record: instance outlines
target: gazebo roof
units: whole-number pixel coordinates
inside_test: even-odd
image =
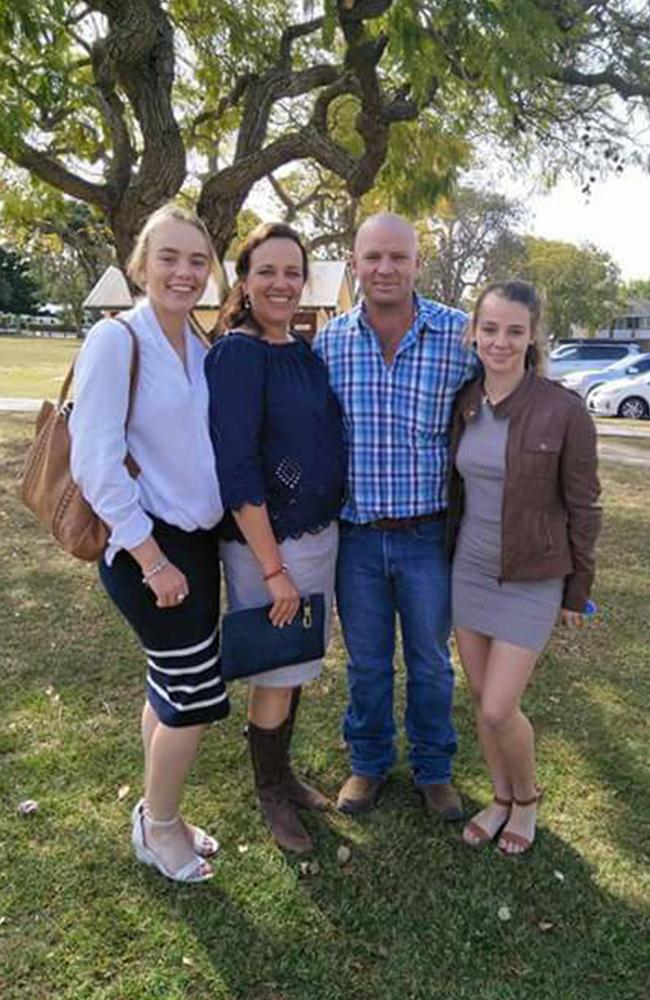
[[[85,308],[93,308],[103,310],[120,310],[130,308],[133,304],[133,299],[123,272],[118,267],[110,265],[90,291],[83,304]],[[218,308],[220,300],[220,289],[216,280],[211,276],[205,291],[198,303],[196,308]]]
[[[310,278],[303,292],[300,304],[302,308],[336,308],[343,283],[348,282],[351,295],[353,290],[352,278],[349,266],[345,261],[330,261],[316,260],[310,262]],[[225,271],[229,286],[233,284],[236,278],[234,261],[226,260],[224,264]]]
[[[317,260],[310,263],[310,278],[304,290],[301,302],[301,308],[313,308],[333,309],[337,306],[342,286],[347,282],[351,296],[353,291],[352,277],[348,264],[343,261],[325,261]],[[120,310],[129,308],[134,304],[124,273],[118,267],[110,265],[90,291],[83,303],[84,307],[105,310]],[[219,283],[211,277],[203,295],[197,304],[197,308],[218,309],[224,292],[223,282]],[[235,280],[235,265],[233,261],[226,261],[224,265],[225,278],[230,286]]]

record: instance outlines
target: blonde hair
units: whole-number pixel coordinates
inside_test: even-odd
[[[194,212],[170,201],[156,210],[147,218],[137,237],[132,251],[126,265],[126,274],[137,287],[144,291],[144,271],[149,248],[151,234],[161,223],[171,220],[184,223],[190,225],[200,232],[206,243],[208,253],[211,275],[216,276],[218,263],[216,254],[208,228],[201,218]]]
[[[481,290],[475,304],[464,335],[464,341],[467,346],[473,345],[481,306],[488,295],[493,293],[508,301],[517,303],[526,307],[529,313],[531,331],[533,339],[526,352],[526,368],[534,368],[537,376],[544,376],[546,369],[546,359],[548,352],[547,340],[542,322],[542,303],[536,288],[530,283],[517,279],[507,279],[489,284]]]

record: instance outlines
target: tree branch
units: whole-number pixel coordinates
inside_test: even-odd
[[[291,60],[291,49],[294,41],[301,37],[309,35],[322,28],[324,21],[324,17],[318,17],[311,20],[287,27],[282,33],[279,48],[279,58],[281,62],[289,64]]]
[[[19,166],[36,175],[39,179],[73,197],[95,205],[104,211],[108,210],[110,202],[108,188],[104,185],[100,185],[89,182],[75,174],[57,160],[27,144],[20,139],[18,143],[11,151],[11,159]]]
[[[577,86],[586,88],[609,87],[621,96],[627,99],[637,97],[650,98],[650,80],[638,80],[634,82],[627,80],[612,68],[598,72],[586,73],[571,67],[554,69],[549,75],[554,80],[573,86]]]

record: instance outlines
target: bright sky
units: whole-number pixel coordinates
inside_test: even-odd
[[[526,175],[517,183],[503,160],[489,169],[475,171],[467,175],[465,182],[481,187],[498,190],[508,197],[522,201],[528,213],[522,229],[537,236],[579,244],[588,242],[609,253],[621,270],[622,279],[650,278],[650,173],[638,167],[627,167],[623,173],[593,184],[590,195],[582,194],[579,183],[565,178],[547,193],[540,193],[540,186],[531,175]],[[272,217],[274,213],[268,191],[260,184],[249,204],[264,217]]]
[[[576,243],[590,242],[609,253],[621,269],[623,279],[650,278],[650,173],[629,167],[622,174],[593,185],[591,194],[587,197],[581,193],[580,186],[569,180],[563,180],[546,195],[537,195],[525,201],[531,213],[527,229],[540,237]]]

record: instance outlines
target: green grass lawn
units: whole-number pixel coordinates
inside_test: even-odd
[[[12,336],[0,336],[0,396],[55,399],[58,394],[60,387],[71,361],[80,347],[80,341],[75,339],[31,338]]]
[[[303,874],[300,863],[275,849],[256,812],[244,738],[244,696],[234,685],[232,717],[209,733],[187,791],[186,814],[216,832],[224,845],[214,881],[200,887],[176,887],[134,861],[129,844],[129,812],[140,793],[141,765],[138,732],[144,665],[135,642],[99,590],[94,569],[63,557],[15,499],[13,483],[32,422],[26,416],[1,415],[0,612],[4,652],[0,684],[0,995],[6,1000],[438,1000],[647,1000],[649,995],[650,819],[647,724],[650,707],[650,514],[647,471],[606,465],[603,469],[605,516],[596,599],[601,619],[576,633],[557,633],[541,663],[527,702],[539,735],[539,777],[546,790],[538,842],[526,858],[504,859],[493,848],[473,852],[459,844],[459,833],[423,815],[402,756],[377,810],[357,822],[337,815],[306,820],[317,841],[318,871]],[[295,744],[299,766],[332,796],[348,771],[338,725],[345,698],[344,655],[337,633],[323,679],[306,690]],[[456,709],[459,738],[456,780],[470,809],[489,794],[474,737],[467,690],[459,680]],[[16,806],[27,797],[39,801],[38,813],[19,817]],[[351,861],[340,868],[335,853],[342,842],[352,849]],[[403,666],[397,665],[398,715],[403,714]]]

